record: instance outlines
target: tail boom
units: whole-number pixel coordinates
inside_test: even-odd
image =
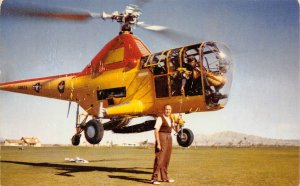
[[[72,100],[72,79],[78,76],[79,73],[73,73],[71,74],[65,74],[61,75],[44,77],[31,79],[22,80],[2,83],[0,83],[0,90],[31,95],[38,96],[60,99],[65,100]]]

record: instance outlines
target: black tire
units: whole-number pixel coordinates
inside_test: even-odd
[[[179,145],[183,147],[187,147],[191,145],[194,139],[194,137],[193,133],[190,129],[184,128],[180,130],[177,136],[177,141]]]
[[[84,128],[85,137],[87,141],[91,144],[97,144],[102,140],[104,132],[104,128],[102,124],[99,121],[95,120],[89,120],[91,121],[87,122]]]
[[[76,133],[72,138],[71,141],[73,146],[78,146],[80,144],[80,140],[81,134],[77,135]]]

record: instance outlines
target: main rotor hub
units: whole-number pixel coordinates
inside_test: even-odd
[[[128,5],[123,13],[118,13],[120,12],[116,11],[110,14],[103,12],[101,16],[104,19],[110,19],[115,20],[122,25],[121,26],[120,32],[122,33],[127,31],[132,32],[132,30],[138,23],[138,19],[142,13],[141,12],[137,5]]]

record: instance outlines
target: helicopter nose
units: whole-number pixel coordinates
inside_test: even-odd
[[[233,62],[230,50],[227,46],[221,43],[215,42],[206,42],[203,46],[202,50],[203,56],[203,66],[205,70],[205,84],[206,82],[205,91],[206,101],[208,105],[213,108],[216,106],[225,106],[227,102],[231,86],[233,69]]]

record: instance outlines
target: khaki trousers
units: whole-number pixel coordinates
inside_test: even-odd
[[[153,171],[152,180],[157,181],[158,181],[158,175],[160,171],[162,181],[163,180],[168,180],[168,168],[172,150],[172,140],[171,133],[169,133],[159,132],[159,137],[161,146],[161,150],[160,152],[157,148],[157,142],[155,145],[155,157]]]

